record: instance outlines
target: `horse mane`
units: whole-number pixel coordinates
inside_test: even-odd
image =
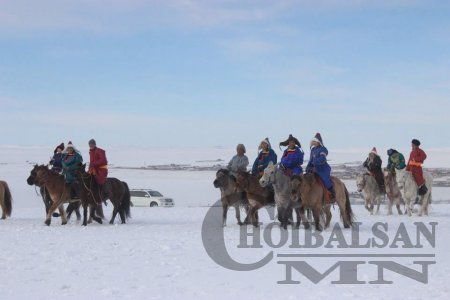
[[[302,177],[299,175],[294,175],[291,177],[291,181],[296,180],[302,181]]]
[[[315,179],[315,177],[316,175],[312,173],[307,173],[309,174],[306,174],[303,176],[303,180],[307,182],[309,184],[310,184],[314,183]]]
[[[222,173],[226,175],[229,175],[230,171],[228,169],[222,168],[218,170],[216,174]]]

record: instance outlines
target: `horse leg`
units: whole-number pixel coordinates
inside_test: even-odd
[[[222,204],[223,209],[222,222],[222,226],[225,227],[226,227],[227,216],[228,208],[229,207],[227,202],[225,201],[223,201]]]
[[[66,225],[68,221],[66,217],[63,204],[62,204],[58,207],[59,211],[62,221],[62,225]]]
[[[313,215],[315,223],[315,226],[317,231],[321,231],[323,230],[321,225],[320,222],[320,214],[321,208],[318,206],[313,209]]]
[[[4,219],[2,220],[6,219],[6,215],[5,208],[2,201],[1,203],[0,201],[0,205],[2,210],[2,215],[1,219]]]
[[[240,224],[242,227],[243,223],[241,222],[240,211],[240,205],[238,201],[235,205],[234,203],[235,212],[236,214],[236,218],[239,226]]]
[[[87,226],[88,222],[87,221],[87,212],[88,208],[87,205],[88,207],[87,203],[84,203],[82,204],[83,208],[83,221],[82,226]]]
[[[250,208],[248,205],[246,208],[246,218],[244,220],[244,224],[246,225],[250,224]]]
[[[109,223],[110,224],[114,224],[115,219],[118,212],[118,206],[116,205],[114,205],[114,207],[111,219]]]
[[[410,198],[408,198],[404,201],[406,201],[406,207],[408,216],[410,217],[412,216],[412,212],[411,203],[412,202]]]
[[[403,214],[401,210],[399,198],[398,199],[396,205],[397,210],[398,214],[399,215],[403,215]]]
[[[389,196],[388,199],[388,215],[392,215],[393,213],[392,209],[393,205],[394,199],[391,199]]]
[[[306,214],[305,216],[305,210],[303,206],[301,209],[300,207],[300,216],[303,224],[306,230],[310,229],[310,225],[309,220],[307,216]],[[312,213],[311,212],[308,208],[308,214]]]
[[[376,198],[377,203],[377,207],[376,214],[378,215],[379,213],[381,201],[381,195],[378,195]]]
[[[54,202],[50,207],[46,217],[45,224],[48,226],[50,226],[51,222],[51,218],[53,213],[60,205],[59,203],[55,202]]]
[[[296,226],[295,224],[295,229],[299,229],[300,227],[300,223],[301,225],[302,218],[301,213],[302,215],[301,208],[295,208],[295,211],[297,219]]]
[[[96,221],[97,223],[102,224],[103,222],[101,218],[96,215],[96,206],[92,205],[90,205],[90,218],[92,223],[92,220]]]
[[[374,204],[375,200],[374,197],[371,197],[370,200],[369,211],[372,216],[374,213]]]
[[[75,210],[75,211],[77,217],[78,222],[79,221],[81,220],[80,205],[78,205],[78,206]]]

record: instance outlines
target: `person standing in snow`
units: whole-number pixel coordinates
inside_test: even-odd
[[[258,176],[258,177],[262,177],[264,170],[266,169],[270,162],[274,163],[275,165],[277,162],[277,156],[275,152],[271,147],[270,140],[267,138],[260,143],[259,149],[260,151],[253,165],[252,170],[252,174],[254,174]]]
[[[304,157],[304,153],[301,147],[300,143],[297,138],[293,137],[291,133],[286,141],[280,143],[280,146],[288,147],[284,152],[281,160],[280,167],[288,176],[299,175],[303,173],[302,165]]]
[[[227,166],[227,168],[231,173],[234,177],[235,176],[240,172],[246,172],[247,170],[247,166],[249,165],[249,161],[247,156],[245,155],[246,151],[246,147],[242,144],[238,144],[236,149],[237,153],[230,161]]]
[[[318,175],[322,181],[324,185],[331,195],[331,202],[336,202],[336,194],[331,177],[331,168],[327,161],[328,150],[324,145],[320,133],[316,133],[310,144],[311,153],[309,162],[306,168],[306,173],[309,174],[314,173]]]

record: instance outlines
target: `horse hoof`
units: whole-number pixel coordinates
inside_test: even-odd
[[[245,224],[242,222],[238,222],[239,227],[240,226],[243,226]]]
[[[110,221],[109,224],[112,225],[115,223],[112,221]]]
[[[66,225],[67,224],[67,220],[66,222],[62,222],[62,225]]]
[[[304,224],[305,230],[309,230],[310,229],[310,225],[308,224]]]
[[[45,219],[45,224],[48,226],[50,226],[51,222],[50,218],[49,220],[48,218],[46,221]]]

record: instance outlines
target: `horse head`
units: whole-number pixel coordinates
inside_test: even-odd
[[[300,175],[293,175],[295,176],[291,177],[291,199],[295,202],[301,202],[301,188],[303,180],[302,176]]]
[[[221,169],[216,172],[216,178],[213,183],[215,188],[224,188],[228,185],[229,171],[226,169]]]
[[[34,185],[36,181],[37,171],[38,165],[36,164],[30,172],[30,174],[28,178],[27,179],[27,183],[30,185]]]
[[[270,162],[266,169],[264,170],[263,175],[260,179],[259,182],[262,187],[265,187],[271,183],[274,183],[275,179],[276,172],[278,167],[278,164],[273,164],[273,162]]]
[[[357,191],[361,193],[363,190],[366,184],[366,178],[367,174],[358,174],[356,178]]]

